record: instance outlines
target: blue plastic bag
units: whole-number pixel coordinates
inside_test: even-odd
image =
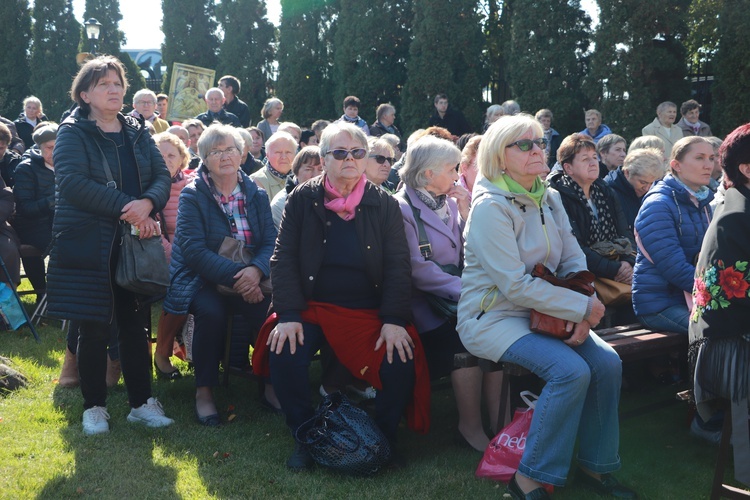
[[[7,286],[4,282],[0,282],[0,329],[7,330],[16,330],[21,326],[26,323],[26,317],[22,308],[23,307],[12,289]]]

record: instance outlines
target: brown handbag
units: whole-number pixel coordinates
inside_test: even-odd
[[[251,251],[240,241],[232,237],[225,236],[218,251],[218,255],[234,262],[247,266],[251,265],[252,260],[254,257]],[[260,289],[265,297],[272,295],[271,279],[270,278],[260,281]],[[218,284],[216,286],[219,293],[226,295],[239,295],[232,287],[228,287],[224,285]]]
[[[617,306],[632,303],[632,288],[630,284],[622,283],[610,279],[597,277],[594,284],[597,295],[601,301],[606,306]]]
[[[531,276],[545,280],[553,285],[573,290],[584,295],[589,296],[593,295],[595,291],[592,283],[596,277],[590,271],[586,270],[574,273],[565,278],[559,278],[555,275],[541,263],[537,263],[534,267]],[[530,315],[530,328],[532,332],[539,333],[562,339],[567,339],[572,335],[572,331],[568,332],[565,328],[566,321],[532,309]]]

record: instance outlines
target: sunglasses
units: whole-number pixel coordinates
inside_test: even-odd
[[[533,139],[535,140],[528,139],[524,139],[516,141],[506,146],[508,148],[516,146],[523,152],[527,152],[533,149],[533,145],[535,144],[539,146],[539,148],[543,150],[546,149],[547,144],[547,140],[545,138]]]
[[[362,148],[358,148],[350,150],[340,149],[335,149],[327,152],[326,155],[330,154],[337,160],[341,161],[346,159],[350,155],[355,159],[360,159],[364,158],[367,153],[367,150]]]
[[[384,164],[387,160],[389,164],[393,165],[394,161],[395,163],[395,158],[391,157],[387,157],[382,155],[370,155],[369,158],[374,158],[378,164]]]

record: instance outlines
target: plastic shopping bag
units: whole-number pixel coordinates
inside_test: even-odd
[[[0,330],[16,330],[26,323],[26,317],[19,299],[12,289],[8,287],[5,283],[0,282]]]

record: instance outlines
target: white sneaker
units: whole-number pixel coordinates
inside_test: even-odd
[[[169,426],[174,423],[173,419],[166,417],[162,406],[156,398],[150,397],[145,404],[137,408],[133,408],[127,417],[127,421],[134,423],[140,423],[153,428]]]
[[[377,391],[374,387],[370,386],[363,390],[361,390],[351,385],[346,388],[361,398],[365,400],[370,400],[375,399],[377,395]]]
[[[83,431],[85,435],[92,435],[105,433],[109,432],[109,426],[107,421],[110,417],[105,407],[95,406],[88,409],[83,412]]]

